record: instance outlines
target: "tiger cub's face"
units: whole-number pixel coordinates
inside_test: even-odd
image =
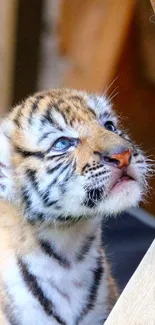
[[[17,202],[23,209],[25,215],[31,222],[56,221],[60,223],[94,216],[115,214],[138,203],[145,188],[146,184],[145,176],[147,171],[147,166],[144,155],[133,144],[127,135],[121,130],[116,116],[106,98],[72,90],[58,89],[36,94],[28,98],[20,105],[14,108],[2,125],[2,131],[8,146],[6,156],[7,163],[10,173],[10,185],[4,196]]]

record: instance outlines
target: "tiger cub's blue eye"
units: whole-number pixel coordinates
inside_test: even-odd
[[[53,149],[60,151],[66,150],[72,146],[72,143],[70,139],[63,137],[61,138],[60,138],[57,140],[55,142],[53,146]]]

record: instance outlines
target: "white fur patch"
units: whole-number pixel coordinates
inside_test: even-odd
[[[0,133],[0,197],[4,199],[11,199],[13,195],[13,188],[14,190],[13,181],[13,176],[11,162],[11,148],[10,141],[7,137],[3,132],[1,128]]]

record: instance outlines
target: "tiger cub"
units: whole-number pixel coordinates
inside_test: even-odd
[[[1,123],[0,132],[0,194],[1,200],[0,213],[0,325],[102,325],[110,311],[117,298],[117,289],[115,283],[110,274],[109,268],[101,242],[101,220],[111,215],[116,214],[127,208],[137,205],[146,189],[146,176],[148,169],[146,160],[141,151],[135,146],[127,135],[121,130],[115,114],[106,98],[79,91],[66,89],[58,89],[38,93],[30,97],[14,108]]]

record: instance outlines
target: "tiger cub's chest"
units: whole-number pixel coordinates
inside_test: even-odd
[[[44,324],[49,325],[60,324],[64,325],[93,324],[102,324],[104,318],[107,314],[106,308],[107,302],[107,290],[106,275],[100,260],[100,256],[94,251],[82,260],[77,261],[59,260],[57,256],[50,256],[41,251],[36,251],[27,256],[23,259],[19,260],[17,264],[12,265],[13,272],[6,272],[5,279],[9,288],[9,292],[13,300],[13,305],[15,309],[15,318],[21,318],[21,325],[40,325]]]

